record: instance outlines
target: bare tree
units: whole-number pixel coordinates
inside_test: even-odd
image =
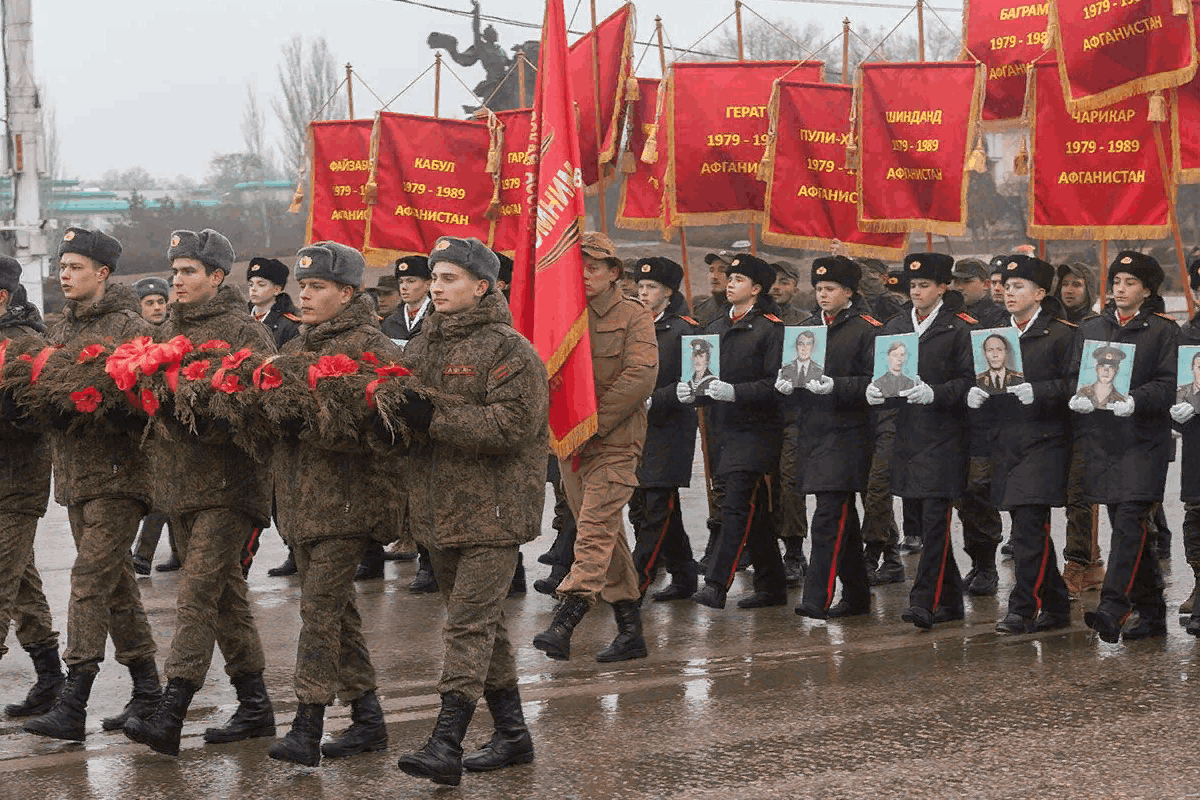
[[[54,105],[46,100],[47,92],[44,84],[38,84],[38,96],[40,104],[42,136],[44,155],[44,177],[51,180],[62,178],[63,167],[61,159],[61,143],[59,130],[57,124],[56,109]]]
[[[822,30],[816,23],[809,21],[802,27],[792,20],[780,19],[769,22],[755,17],[743,26],[743,47],[745,60],[798,60],[813,57],[815,50],[822,45]],[[731,58],[738,58],[736,28],[727,25],[715,39],[714,50]]]
[[[125,170],[109,169],[101,175],[98,184],[101,188],[110,189],[153,189],[158,188],[158,182],[144,167],[136,166]]]
[[[340,83],[338,65],[324,37],[318,37],[306,45],[301,35],[296,35],[282,47],[283,58],[277,69],[280,95],[272,99],[272,106],[283,130],[282,153],[288,174],[300,174],[306,163],[307,136],[309,123],[314,120],[343,118],[346,114],[345,97],[337,90]]]
[[[916,61],[919,57],[919,44],[914,21],[909,27],[913,30],[902,29],[888,35],[891,27],[868,28],[857,32],[858,36],[851,36],[850,61],[852,74],[863,60],[874,62]],[[957,59],[961,50],[961,34],[949,30],[935,19],[925,24],[925,60],[930,61],[944,61]],[[870,46],[863,45],[863,41],[870,42]]]
[[[254,157],[257,162],[259,174],[255,178],[261,180],[274,179],[277,175],[275,166],[273,148],[266,142],[266,126],[265,113],[258,99],[257,92],[253,85],[247,83],[243,110],[243,114],[240,126],[245,152]]]

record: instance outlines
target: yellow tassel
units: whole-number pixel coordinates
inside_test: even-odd
[[[637,102],[640,98],[640,91],[637,77],[632,75],[627,78],[625,86],[625,102],[630,103]]]
[[[300,179],[297,184],[290,204],[287,211],[294,214],[299,212],[304,200],[305,195],[303,183],[303,179]]]
[[[1166,122],[1166,102],[1162,91],[1156,91],[1150,95],[1149,106],[1148,121],[1155,123]]]
[[[845,168],[849,170],[859,170],[861,166],[860,153],[856,140],[852,138],[846,148],[846,161]]]
[[[1022,137],[1021,147],[1014,160],[1013,168],[1015,175],[1024,176],[1029,174],[1029,153],[1027,147],[1026,139]]]
[[[659,126],[656,124],[649,126],[649,133],[643,151],[641,158],[642,162],[648,164],[657,164],[659,156],[657,139]]]
[[[633,174],[636,170],[636,160],[634,155],[627,147],[621,154],[618,160],[618,171],[625,174]]]
[[[365,203],[369,205],[377,204],[378,200],[378,186],[373,176],[371,177],[365,185]]]
[[[1184,16],[1188,13],[1190,4],[1191,6],[1190,0],[1173,0],[1172,5],[1172,11],[1174,15]]]
[[[760,162],[756,175],[757,180],[768,184],[772,178],[774,162],[773,152],[769,144]]]
[[[485,171],[492,175],[497,175],[501,168],[502,155],[504,136],[504,126],[496,115],[489,112],[487,119],[490,136]]]
[[[978,173],[983,173],[987,171],[987,160],[986,153],[983,147],[982,134],[977,139],[976,144],[967,162],[967,168]]]

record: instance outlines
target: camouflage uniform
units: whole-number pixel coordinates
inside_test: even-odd
[[[337,696],[347,704],[378,687],[355,601],[354,573],[374,532],[385,542],[395,536],[399,499],[394,474],[387,463],[360,450],[335,451],[321,448],[293,436],[278,443],[272,458],[280,534],[293,550],[301,583],[301,625],[294,678],[297,699],[303,704],[331,705]],[[284,353],[347,354],[355,357],[372,351],[382,363],[401,362],[401,350],[380,329],[368,297],[359,293],[344,311],[316,326],[301,325],[299,334],[284,345]]]
[[[68,644],[63,660],[70,666],[98,664],[104,657],[106,639],[111,633],[118,663],[128,665],[155,657],[156,647],[142,605],[129,553],[141,519],[151,505],[149,462],[140,450],[137,434],[112,428],[108,422],[99,421],[79,431],[52,431],[55,501],[66,506],[77,553],[72,569],[67,631]],[[61,317],[46,332],[51,344],[93,343],[103,340],[110,348],[139,336],[152,336],[153,328],[141,318],[139,296],[128,286],[109,283],[99,301],[86,305],[69,300]]]
[[[477,309],[446,315],[435,313],[426,319],[423,332],[405,347],[405,359],[422,386],[461,398],[463,403],[436,404],[427,439],[419,436],[404,467],[409,490],[409,513],[415,540],[428,548],[446,609],[444,662],[438,693],[457,693],[474,704],[486,690],[516,688],[515,660],[506,629],[502,604],[514,574],[519,546],[540,535],[548,438],[548,388],[545,367],[528,341],[511,328],[512,318],[502,294],[494,290],[483,297]]]
[[[271,509],[268,470],[239,449],[219,430],[207,430],[195,437],[174,420],[167,421],[167,435],[155,438],[152,453],[157,484],[156,506],[171,516],[183,565],[183,581],[178,593],[176,629],[164,667],[165,677],[202,685],[210,665],[214,642],[222,650],[228,675],[263,672],[265,660],[249,604],[240,559],[245,544],[268,522]],[[216,338],[230,343],[235,351],[244,347],[262,354],[276,351],[270,331],[250,316],[240,292],[229,286],[222,286],[214,298],[203,302],[171,305],[169,320],[157,332],[164,341],[182,334],[198,345]]]

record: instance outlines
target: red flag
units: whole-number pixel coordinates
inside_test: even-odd
[[[314,121],[310,125],[310,151],[312,158],[310,181],[311,200],[305,242],[334,241],[359,250],[363,245],[367,214],[365,185],[370,171],[371,120]]]
[[[664,200],[663,188],[669,159],[661,150],[669,148],[665,118],[669,111],[664,110],[663,118],[659,117],[660,97],[665,100],[665,93],[660,95],[660,81],[656,79],[638,78],[639,96],[633,107],[631,126],[626,146],[635,163],[634,171],[626,176],[622,186],[616,221],[618,227],[639,230],[661,230],[669,236],[670,222]],[[656,141],[656,154],[652,159],[653,163],[645,163],[641,158],[652,133]]]
[[[590,187],[600,180],[600,168],[614,159],[619,148],[626,81],[632,70],[633,22],[633,3],[627,3],[604,20],[569,48],[568,65],[573,99],[579,110],[579,132],[583,178],[586,185]],[[598,40],[600,95],[599,104],[600,130],[596,126],[596,77],[593,72],[593,37]]]
[[[511,292],[511,306],[515,327],[531,341],[546,365],[550,389],[550,431],[552,448],[561,459],[567,457],[592,436],[597,429],[597,413],[580,242],[584,206],[578,130],[575,119],[575,106],[567,71],[568,55],[563,0],[547,0],[525,176],[526,187]]]
[[[983,122],[988,129],[997,130],[1021,127],[1029,65],[1044,54],[1047,37],[1048,2],[1013,3],[1008,0],[972,0],[963,7],[963,60],[977,55],[987,68]]]

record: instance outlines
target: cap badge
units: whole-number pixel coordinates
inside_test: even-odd
[[[434,245],[433,250],[435,251],[439,251],[447,249],[451,246],[451,241],[447,239],[441,239]]]
[[[397,271],[402,272],[406,271],[410,268],[407,262],[401,262],[397,267]]]
[[[914,260],[909,264],[909,269],[914,271],[919,269],[922,262]]]
[[[306,268],[312,265],[312,258],[309,256],[303,256],[299,261],[299,265]]]
[[[181,242],[181,238],[177,235],[173,235],[170,241],[170,246],[175,247],[179,246]]]
[[[1019,265],[1015,262],[1010,262],[1007,266],[1007,270],[1016,270],[1018,266]]]
[[[72,241],[75,237],[76,232],[73,230],[68,230],[64,235],[64,241]]]
[[[822,275],[826,274],[827,270],[826,267],[822,266],[817,269],[816,272],[817,275]]]
[[[648,273],[652,271],[652,266],[648,263],[642,265],[641,272]]]
[[[737,267],[740,263],[740,259],[735,259],[731,262],[731,266]]]
[[[1122,257],[1121,263],[1126,265],[1131,264],[1133,263],[1133,259],[1131,257],[1127,256],[1123,258]]]

